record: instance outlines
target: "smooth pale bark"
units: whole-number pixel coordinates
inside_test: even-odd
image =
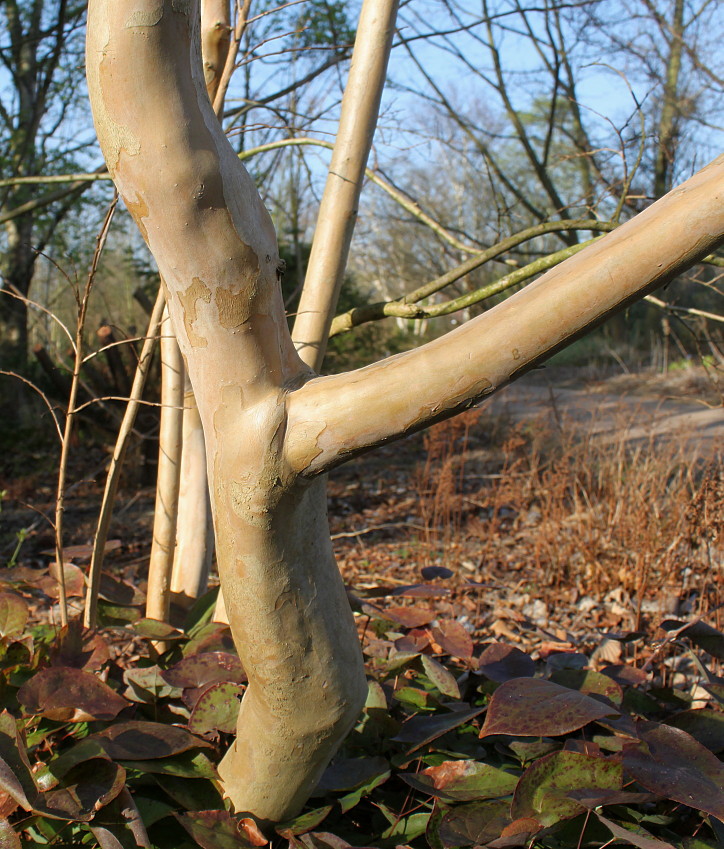
[[[207,476],[206,449],[202,423],[188,372],[185,373],[184,406],[178,508],[176,527],[176,543],[171,580],[171,591],[177,603],[186,606],[206,591],[213,553],[214,544]],[[201,35],[202,57],[206,87],[210,102],[215,100],[229,51],[231,36],[231,13],[229,0],[201,0]]]
[[[209,98],[213,105],[217,94],[229,52],[231,40],[231,17],[230,0],[201,0],[201,31],[202,57],[206,86]],[[223,109],[223,97],[219,106]]]
[[[394,33],[398,0],[365,0],[362,7],[348,80],[344,92],[339,126],[327,179],[318,215],[304,284],[292,335],[302,360],[318,372],[321,368],[344,274],[357,215],[360,194],[379,112],[391,44]]]
[[[167,621],[170,607],[171,578],[174,559],[180,479],[184,383],[184,367],[179,346],[170,328],[170,320],[167,315],[162,323],[160,344],[161,358],[161,407],[157,482],[151,552],[149,563],[146,615],[150,618]]]
[[[288,332],[277,274],[278,256],[274,228],[253,184],[225,138],[208,101],[198,48],[198,5],[191,1],[92,0],[89,6],[88,66],[89,86],[98,135],[112,175],[159,264],[178,341],[186,359],[206,435],[219,567],[233,635],[250,682],[241,707],[237,740],[219,767],[224,787],[236,810],[249,811],[264,820],[281,820],[297,812],[357,716],[367,693],[355,627],[329,541],[324,480],[306,481],[291,472],[284,453],[285,400],[287,391],[311,375],[296,353]]]
[[[198,47],[198,6],[191,0],[90,0],[87,70],[96,126],[111,173],[156,258],[166,286],[171,316],[189,371],[205,431],[220,574],[232,631],[250,683],[241,706],[237,739],[219,767],[224,789],[237,811],[249,811],[263,820],[281,820],[297,812],[359,711],[367,691],[356,633],[329,539],[324,471],[353,455],[470,406],[614,311],[708,253],[723,240],[723,158],[641,216],[469,325],[421,349],[346,375],[317,379],[298,357],[288,331],[277,276],[278,254],[273,226],[252,182],[221,131],[207,98]]]
[[[175,548],[170,589],[174,601],[186,607],[206,591],[213,552],[213,533],[207,475],[206,451],[202,423],[190,381],[186,375],[183,409],[182,445]]]

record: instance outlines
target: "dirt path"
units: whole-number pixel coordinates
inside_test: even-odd
[[[583,385],[573,386],[559,383],[553,374],[534,372],[501,391],[487,403],[486,410],[506,415],[517,421],[535,421],[553,427],[571,423],[589,432],[602,443],[625,441],[633,445],[638,443],[679,441],[692,459],[697,456],[708,458],[724,450],[724,406],[711,404],[715,400],[706,384],[699,384],[699,392],[681,392],[687,389],[682,378],[673,378],[665,382],[655,378],[648,382],[639,376],[634,380],[623,377]],[[697,389],[697,381],[692,381],[689,388]]]

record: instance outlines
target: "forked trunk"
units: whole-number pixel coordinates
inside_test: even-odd
[[[296,814],[362,706],[367,689],[355,627],[331,548],[326,513],[325,472],[361,452],[469,407],[635,298],[668,281],[715,248],[724,239],[724,157],[633,220],[478,318],[424,347],[347,374],[319,378],[299,359],[289,334],[277,276],[278,256],[274,228],[253,184],[225,138],[209,102],[199,54],[199,20],[197,0],[90,0],[87,68],[96,127],[112,176],[157,260],[167,290],[169,309],[194,390],[205,433],[219,568],[233,635],[250,682],[241,706],[237,740],[220,765],[224,788],[235,808],[271,822]]]
[[[237,741],[220,765],[224,788],[237,811],[250,811],[262,820],[277,821],[296,814],[361,709],[367,691],[355,627],[329,541],[324,477],[305,481],[288,464],[285,441],[287,393],[312,375],[295,353],[288,331],[277,274],[279,261],[274,230],[253,184],[229,146],[208,101],[198,49],[198,3],[175,0],[140,4],[135,0],[94,0],[89,7],[88,70],[96,127],[111,173],[157,260],[167,291],[169,309],[193,386],[205,432],[219,566],[232,632],[250,682],[240,712]]]

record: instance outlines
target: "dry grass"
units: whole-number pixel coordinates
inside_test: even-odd
[[[705,465],[695,459],[685,438],[629,443],[625,437],[606,442],[558,417],[557,427],[508,426],[481,413],[472,412],[434,427],[425,438],[426,460],[418,466],[416,478],[420,523],[425,529],[421,539],[426,561],[455,565],[463,539],[469,556],[472,545],[481,571],[502,578],[513,570],[535,575],[535,583],[546,596],[574,588],[578,597],[604,598],[612,593],[629,600],[635,612],[630,625],[638,629],[645,614],[657,608],[660,615],[701,614],[716,610],[722,602],[721,572],[724,549],[724,470],[721,455]],[[475,449],[482,439],[504,432],[497,451]],[[481,463],[486,474],[465,474]]]

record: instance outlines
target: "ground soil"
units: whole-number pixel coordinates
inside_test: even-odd
[[[578,371],[545,369],[531,373],[456,424],[385,447],[334,472],[330,480],[330,521],[339,563],[355,605],[426,606],[453,617],[479,635],[514,641],[533,651],[599,640],[607,629],[632,630],[658,622],[666,615],[703,612],[702,603],[715,608],[721,581],[721,535],[707,537],[706,554],[686,552],[688,566],[669,570],[660,583],[639,577],[616,579],[625,558],[620,541],[604,541],[606,521],[578,516],[575,503],[567,514],[546,512],[526,482],[544,480],[531,465],[532,452],[542,464],[553,442],[560,462],[560,438],[586,440],[591,452],[621,451],[622,444],[654,453],[678,452],[677,464],[686,464],[693,484],[717,461],[720,476],[724,439],[724,408],[715,383],[700,369],[665,376],[620,374],[602,379]],[[0,555],[6,563],[15,549],[17,532],[26,534],[16,561],[20,567],[47,571],[54,542],[48,520],[54,508],[54,479],[52,455],[28,460],[26,474],[18,473],[18,462],[6,463],[0,490],[7,490],[0,519]],[[131,470],[118,502],[111,534],[115,548],[107,556],[108,573],[144,591],[153,509],[153,488],[137,486]],[[73,561],[83,569],[88,561],[109,447],[79,445],[75,452],[66,514],[67,544],[77,546]],[[37,615],[54,615],[48,585],[37,597]],[[578,545],[576,538],[594,528],[598,547]],[[559,544],[567,559],[562,569],[548,551]],[[661,547],[685,544],[680,527]],[[82,590],[70,602],[80,611]]]

